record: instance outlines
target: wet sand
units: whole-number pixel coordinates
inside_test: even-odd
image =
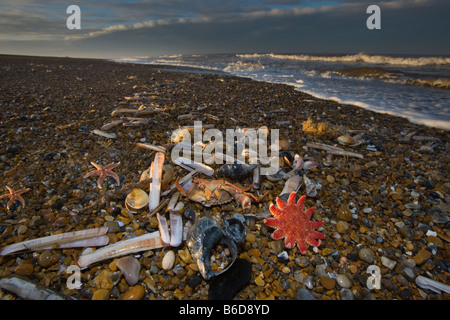
[[[138,182],[141,174],[154,159],[155,152],[138,147],[137,143],[168,144],[173,131],[182,126],[192,126],[196,120],[220,130],[239,127],[279,129],[280,139],[289,140],[289,151],[319,162],[319,167],[304,173],[313,181],[322,184],[316,197],[307,197],[305,207],[317,207],[312,219],[325,221],[320,230],[325,236],[317,250],[310,247],[304,255],[296,248],[285,248],[282,240],[272,240],[273,229],[265,225],[260,217],[269,214],[268,207],[283,190],[284,181],[265,181],[260,191],[251,190],[255,195],[268,191],[268,196],[258,204],[253,204],[245,222],[247,237],[239,249],[239,257],[251,262],[250,282],[233,297],[238,300],[271,299],[304,299],[305,291],[317,300],[368,299],[448,300],[450,295],[419,288],[415,282],[417,275],[442,283],[449,284],[450,233],[448,229],[450,194],[448,143],[450,132],[411,123],[404,119],[326,100],[317,99],[285,85],[258,82],[248,79],[201,72],[189,72],[166,66],[133,65],[90,59],[12,56],[0,56],[0,135],[2,142],[0,153],[0,187],[6,195],[8,186],[16,190],[26,188],[31,189],[22,195],[26,204],[24,208],[16,201],[8,211],[5,198],[0,201],[0,247],[57,233],[108,226],[110,243],[158,230],[156,216],[149,217],[146,208],[130,215],[125,208],[123,187]],[[121,299],[135,297],[142,299],[208,299],[209,282],[200,277],[185,242],[173,249],[176,257],[175,267],[167,271],[162,268],[163,257],[170,248],[150,250],[136,255],[141,267],[138,284],[130,286],[123,276],[117,274],[116,259],[105,260],[82,271],[82,289],[67,289],[66,282],[69,275],[61,271],[76,262],[83,248],[26,252],[0,257],[0,276],[13,274],[79,299]],[[365,158],[335,156],[328,162],[326,152],[306,147],[308,142],[336,145],[339,135],[349,134],[349,129],[364,133],[365,142],[358,146],[338,146],[361,155]],[[111,113],[118,108],[137,108],[141,103],[159,110],[145,117],[148,123],[137,125],[128,120],[104,132],[116,134],[115,140],[97,135],[91,132],[121,117]],[[93,169],[91,161],[104,165],[121,162],[114,171],[120,176],[121,187],[108,177],[100,190],[94,178],[83,179],[84,175]],[[208,208],[183,198],[186,208],[193,208],[198,216],[209,215],[222,219],[243,211],[234,203]],[[367,268],[372,265],[379,266],[381,274],[381,289],[367,288]],[[322,134],[304,131],[301,124],[309,119],[316,123],[326,123],[328,130]],[[126,99],[136,93],[146,98],[137,105]],[[174,165],[176,171],[171,182],[188,172]],[[0,290],[2,299],[18,298],[6,290]],[[252,184],[247,180],[240,184],[246,186]],[[305,195],[305,185],[298,194]],[[278,255],[285,250],[287,258]]]

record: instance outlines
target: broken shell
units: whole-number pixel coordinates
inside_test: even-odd
[[[225,164],[220,167],[217,171],[216,176],[219,177],[224,177],[229,178],[235,181],[242,181],[252,174],[254,169],[259,165],[255,164],[251,165],[247,164],[239,164],[236,162],[232,164]]]
[[[207,280],[226,271],[233,263],[237,256],[237,250],[236,243],[223,231],[219,222],[210,216],[205,216],[201,218],[193,225],[188,234],[188,240],[187,244],[192,257],[197,264],[199,271],[205,280]],[[223,270],[211,271],[210,253],[217,244],[223,244],[227,246],[231,254],[231,260]]]
[[[300,155],[296,154],[295,153],[293,164],[293,169],[297,169],[298,170],[303,169],[304,163],[303,159]]]
[[[316,197],[317,195],[317,191],[322,187],[319,183],[315,183],[305,175],[304,174],[303,178],[305,185],[306,192],[307,196],[312,197]]]
[[[128,284],[128,285],[133,286],[138,283],[139,278],[139,274],[141,267],[139,260],[137,260],[134,256],[130,255],[121,258],[116,261],[116,265],[123,274]]]
[[[320,164],[317,161],[313,160],[309,160],[305,162],[304,161],[303,169],[306,170],[310,170],[315,168]]]
[[[237,243],[235,244],[239,244],[243,243],[246,237],[246,228],[242,221],[237,218],[231,218],[223,220],[223,223],[225,227],[225,233],[230,237]]]
[[[125,205],[129,212],[133,213],[147,205],[149,200],[149,196],[148,193],[143,190],[138,188],[134,188],[127,196],[125,200]]]
[[[443,283],[438,282],[423,276],[418,276],[415,280],[416,283],[420,288],[427,289],[431,290],[436,293],[441,294],[441,290],[447,292],[445,293],[450,293],[450,286]]]
[[[161,241],[166,244],[170,244],[170,236],[168,228],[167,220],[164,216],[159,214],[160,213],[156,213],[158,224],[159,231],[161,235]]]
[[[287,174],[284,171],[280,170],[278,172],[272,175],[266,175],[266,178],[270,181],[275,182],[283,180],[283,177]]]
[[[33,282],[29,280],[16,275],[5,275],[0,280],[0,288],[11,292],[23,299],[28,300],[75,300],[75,298],[65,294],[56,292],[36,282]]]
[[[340,144],[343,145],[350,145],[354,143],[355,141],[355,139],[350,136],[342,135],[344,136],[339,136],[337,139]]]
[[[161,182],[161,184],[163,188],[167,188],[167,186],[169,186],[173,179],[175,171],[175,168],[170,164],[164,164],[163,167],[163,172]]]
[[[169,215],[170,223],[170,245],[173,247],[177,247],[181,244],[182,240],[183,231],[182,216],[179,214],[173,211],[171,211]]]
[[[286,182],[284,187],[281,193],[279,194],[281,195],[286,193],[289,194],[293,192],[297,192],[301,185],[302,178],[301,176],[296,174],[296,175],[291,176]]]

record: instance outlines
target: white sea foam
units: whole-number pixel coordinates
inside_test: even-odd
[[[357,63],[382,64],[408,66],[442,65],[450,65],[450,58],[446,57],[394,57],[379,55],[371,55],[362,53],[350,55],[306,55],[304,54],[300,55],[280,54],[269,53],[271,54],[238,54],[235,56],[242,58],[258,58],[267,57],[276,59],[280,59],[304,61],[318,61],[340,63],[338,62]]]
[[[183,56],[175,55],[144,59],[140,57],[126,57],[115,61],[188,67],[212,70],[261,81],[291,85],[296,89],[321,99],[331,99],[340,103],[355,105],[376,112],[389,114],[406,118],[412,122],[450,130],[450,91],[429,88],[448,89],[450,84],[450,58],[432,57],[420,57],[416,58],[404,57],[373,56],[362,54],[340,56],[334,55],[324,56],[314,55],[256,54],[235,54],[218,56],[196,55]],[[341,73],[346,69],[355,69],[354,73]],[[370,68],[374,69],[375,74],[371,75]],[[387,65],[366,65],[383,63]]]

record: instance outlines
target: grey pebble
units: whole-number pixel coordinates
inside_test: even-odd
[[[306,289],[305,288],[301,288],[296,292],[295,299],[298,300],[316,300],[312,294]]]

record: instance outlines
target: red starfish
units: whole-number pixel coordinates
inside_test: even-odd
[[[11,188],[7,186],[5,187],[9,190],[9,194],[5,194],[1,196],[0,195],[0,199],[6,198],[9,197],[10,199],[7,203],[7,208],[9,211],[11,206],[15,201],[19,201],[22,205],[23,209],[25,206],[25,202],[21,195],[22,194],[30,190],[31,189],[21,189],[16,191]]]
[[[315,247],[319,246],[321,242],[320,239],[324,239],[326,236],[313,229],[315,229],[323,225],[324,221],[311,221],[309,220],[313,212],[316,208],[312,207],[304,211],[303,208],[306,196],[302,196],[295,204],[295,199],[296,193],[292,192],[289,196],[287,203],[283,202],[280,198],[276,199],[277,206],[272,204],[269,209],[276,218],[269,218],[264,220],[265,224],[277,229],[272,234],[272,238],[276,240],[285,237],[285,246],[288,248],[293,248],[296,242],[301,253],[305,254],[308,247],[308,244]]]
[[[97,169],[87,173],[84,177],[85,178],[98,175],[99,177],[97,181],[97,184],[100,189],[102,188],[102,185],[105,179],[109,176],[113,178],[114,178],[118,185],[120,185],[120,180],[118,175],[111,170],[113,169],[120,165],[120,162],[116,163],[114,163],[104,166],[91,162],[92,165]]]

